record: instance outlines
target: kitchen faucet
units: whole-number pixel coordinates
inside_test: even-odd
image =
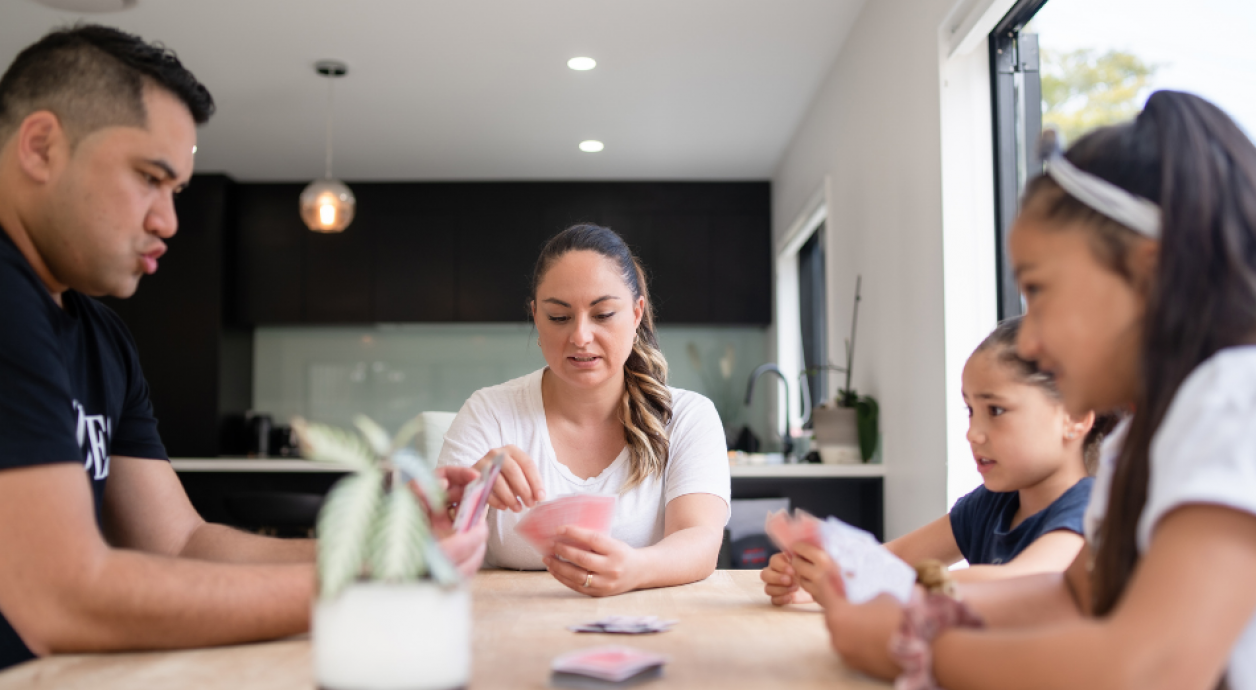
[[[789,430],[790,421],[789,410],[789,382],[787,377],[775,363],[766,363],[756,368],[752,373],[749,380],[745,401],[746,407],[751,404],[753,391],[756,383],[760,376],[770,372],[776,374],[785,386],[785,395],[783,399],[785,417],[784,428],[782,435],[782,450],[787,463],[793,449],[793,445]]]

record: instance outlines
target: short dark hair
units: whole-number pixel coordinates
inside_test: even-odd
[[[0,143],[6,141],[27,116],[42,109],[55,113],[75,141],[92,132],[107,126],[147,126],[147,114],[143,100],[143,90],[146,83],[162,88],[177,97],[188,109],[196,124],[205,124],[214,112],[215,106],[210,93],[181,63],[173,51],[159,44],[150,44],[139,37],[110,27],[88,24],[81,24],[52,31],[21,52],[0,79]]]

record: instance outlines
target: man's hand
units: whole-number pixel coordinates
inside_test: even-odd
[[[488,531],[486,522],[482,521],[466,532],[450,534],[440,540],[440,546],[445,554],[465,577],[473,577],[482,564],[486,551],[486,543]]]
[[[773,605],[780,606],[791,604],[802,604],[815,602],[814,598],[807,592],[800,589],[799,581],[792,566],[792,558],[790,554],[782,552],[772,555],[768,567],[761,571],[760,578],[765,584],[765,592],[771,599]]]

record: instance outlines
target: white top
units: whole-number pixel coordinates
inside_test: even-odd
[[[1137,528],[1137,545],[1140,553],[1147,550],[1158,522],[1172,510],[1186,504],[1206,503],[1226,506],[1243,512],[1256,514],[1256,345],[1224,349],[1196,368],[1181,385],[1152,441],[1150,452],[1150,477],[1147,502]],[[1116,459],[1128,425],[1124,421],[1103,445],[1100,466],[1085,519],[1086,538],[1094,546],[1096,531],[1106,509]],[[1231,653],[1228,679],[1231,690],[1256,690],[1256,615],[1252,616]]]
[[[668,428],[670,443],[669,457],[662,477],[650,477],[626,493],[619,493],[629,475],[629,454],[627,445],[607,468],[597,476],[581,480],[556,458],[547,428],[541,392],[542,369],[525,376],[475,392],[463,406],[446,435],[438,464],[471,466],[492,449],[513,443],[527,453],[536,463],[548,500],[571,494],[609,494],[618,496],[610,535],[636,549],[652,545],[663,539],[665,504],[681,495],[708,492],[730,502],[731,480],[723,426],[711,401],[695,392],[671,388],[673,416]],[[540,557],[513,529],[526,512],[517,513],[488,509],[489,532],[486,562],[493,566],[527,570],[545,569]]]

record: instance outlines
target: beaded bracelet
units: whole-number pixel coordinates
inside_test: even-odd
[[[945,565],[935,560],[927,560],[916,566],[917,582],[924,590],[914,589],[912,596],[905,608],[902,622],[899,628],[889,639],[889,653],[902,670],[895,682],[895,690],[941,690],[932,674],[932,641],[944,630],[951,627],[984,628],[982,618],[959,599],[956,586]]]

